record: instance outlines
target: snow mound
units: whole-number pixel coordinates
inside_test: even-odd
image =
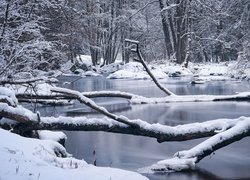
[[[112,79],[150,79],[150,77],[144,69],[144,68],[141,63],[135,62],[132,62],[125,64],[121,69],[109,75],[107,78]],[[166,73],[160,69],[153,68],[151,67],[152,70],[151,70],[154,76],[159,79],[167,78],[168,77]]]
[[[194,71],[194,73],[199,75],[200,76],[226,76],[228,73],[229,69],[229,65],[225,63],[207,63],[205,64],[196,64],[192,66],[194,67],[191,67],[192,71]]]
[[[101,75],[95,72],[91,71],[87,71],[82,74],[85,76],[101,76]]]
[[[81,63],[83,63],[87,65],[88,66],[92,66],[92,60],[90,55],[80,55],[76,57],[76,60],[80,62]]]
[[[192,76],[193,74],[190,70],[184,67],[178,66],[180,65],[176,65],[174,66],[166,67],[164,68],[164,72],[168,74],[169,77],[177,77],[188,76]]]
[[[126,64],[121,68],[124,70],[132,72],[142,72],[144,69],[141,63],[135,62],[130,62]]]
[[[15,93],[14,91],[9,89],[9,88],[4,87],[0,87],[0,99],[6,99],[10,105],[15,106],[13,107],[17,106],[18,102],[17,97],[16,99]]]
[[[111,79],[148,79],[149,77],[148,75],[142,72],[138,73],[140,72],[133,72],[125,70],[119,70],[111,74],[106,78]]]
[[[111,63],[113,64],[105,65],[99,70],[103,73],[113,73],[121,69],[122,65],[121,63]]]

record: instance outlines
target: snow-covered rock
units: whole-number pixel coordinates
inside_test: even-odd
[[[148,75],[142,72],[133,72],[125,70],[119,70],[111,74],[106,78],[111,79],[148,79],[149,77]]]
[[[102,76],[100,74],[92,71],[87,71],[82,74],[85,76]]]
[[[100,68],[101,73],[109,73],[107,74],[113,73],[121,69],[122,65],[122,63],[111,63],[113,64],[105,65],[104,66]]]
[[[204,67],[200,70],[199,75],[207,76],[210,75],[214,76],[215,75],[219,76],[226,75],[228,71],[228,68],[225,66],[224,66],[217,64],[208,64],[210,65],[202,66]]]

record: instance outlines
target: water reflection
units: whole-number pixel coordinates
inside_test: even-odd
[[[223,179],[219,177],[212,173],[202,169],[198,168],[194,170],[185,171],[183,172],[179,172],[171,173],[173,172],[167,173],[158,173],[151,175],[153,174],[143,174],[146,176],[150,179],[159,180],[167,180],[165,179],[172,180],[190,180],[194,179],[205,180],[219,180]]]

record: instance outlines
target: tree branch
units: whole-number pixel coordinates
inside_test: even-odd
[[[4,80],[0,81],[0,85],[10,84],[10,85],[14,84],[12,85],[18,85],[27,84],[34,83],[38,81],[45,81],[50,83],[54,83],[59,82],[56,79],[52,78],[52,79],[45,77],[39,77],[35,78],[26,79],[16,80]]]
[[[80,131],[101,131],[117,133],[126,134],[156,138],[159,143],[167,141],[183,141],[200,138],[209,137],[233,127],[238,123],[246,119],[245,117],[240,118],[236,119],[221,119],[209,121],[201,123],[194,123],[183,125],[173,126],[169,126],[158,124],[150,124],[144,121],[140,120],[131,120],[129,121],[137,125],[137,127],[118,122],[118,121],[106,118],[95,118],[89,119],[85,117],[57,117],[59,118],[51,117],[40,117],[39,123],[37,114],[35,114],[24,108],[19,106],[15,108],[11,107],[4,103],[0,103],[0,117],[7,118],[19,122],[14,128],[17,131],[42,130],[57,130]],[[0,126],[6,129],[10,129],[13,127],[6,124],[0,123]]]
[[[107,97],[116,97],[120,98],[131,99],[134,97],[142,97],[140,96],[135,94],[118,91],[94,91],[90,92],[82,92],[82,96],[83,95],[89,98]],[[36,95],[24,93],[19,93],[17,94],[16,95],[17,99],[22,100],[20,101],[27,99],[36,99],[45,100],[47,99],[60,100],[62,99],[71,100],[76,98],[74,96],[57,94],[52,94],[44,95],[36,94]]]
[[[130,120],[123,116],[118,116],[109,112],[104,108],[99,106],[93,101],[90,99],[86,97],[81,93],[77,91],[67,89],[63,88],[52,87],[51,90],[53,92],[62,93],[60,94],[70,95],[74,97],[80,102],[99,112],[108,117],[118,122],[126,124],[133,127],[137,127],[138,129],[138,125],[137,124],[130,121]]]
[[[136,45],[136,49],[134,50],[137,54],[139,59],[139,62],[142,64],[146,71],[152,79],[155,84],[156,84],[158,88],[162,90],[163,92],[169,96],[174,95],[176,95],[167,89],[165,88],[164,88],[162,84],[159,82],[158,81],[154,76],[146,64],[139,49],[139,41],[129,40],[131,39],[125,39],[125,41]]]
[[[246,118],[242,121],[240,121],[236,123],[236,125],[229,129],[225,131],[219,133],[211,137],[205,141],[196,146],[191,149],[186,151],[182,151],[175,153],[174,157],[170,159],[163,160],[156,163],[149,167],[144,168],[140,171],[151,171],[155,172],[164,171],[180,171],[190,169],[194,167],[196,163],[200,162],[199,161],[213,153],[215,151],[228,145],[240,140],[245,137],[250,136],[250,118]]]
[[[12,107],[5,103],[0,103],[0,117],[8,118],[9,119],[22,123],[26,123],[28,124],[32,122],[37,121],[37,118],[35,114],[34,114],[30,111],[22,107],[23,106]]]

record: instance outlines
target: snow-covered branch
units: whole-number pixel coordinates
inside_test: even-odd
[[[163,91],[166,95],[170,96],[173,95],[171,96],[175,95],[175,94],[164,87],[155,77],[148,67],[143,58],[139,48],[139,42],[137,41],[132,40],[128,39],[124,40],[128,42],[128,43],[132,43],[132,44],[136,45],[136,47],[135,52],[137,53],[139,60],[138,60],[143,66],[148,74],[152,79],[159,89]]]
[[[91,118],[91,119],[84,117],[39,117],[38,114],[33,113],[26,109],[21,106],[14,108],[3,103],[0,103],[0,117],[6,118],[22,123],[20,124],[16,124],[14,129],[31,130],[59,130],[82,131],[102,131],[109,132],[142,136],[156,138],[158,142],[171,141],[182,141],[200,138],[207,137],[211,136],[235,126],[238,122],[247,119],[244,117],[236,119],[221,119],[209,121],[201,123],[194,123],[183,125],[174,126],[169,126],[158,124],[150,124],[142,120],[128,120],[135,125],[134,126],[128,125],[109,118]]]
[[[156,98],[138,97],[133,97],[131,100],[132,103],[140,104],[144,104],[163,103],[184,102],[201,102],[220,101],[249,101],[250,99],[250,92],[242,92],[237,94],[231,95],[179,95],[171,96]]]
[[[197,163],[201,160],[215,151],[228,145],[240,140],[245,137],[250,136],[250,118],[242,118],[242,121],[238,121],[236,125],[229,129],[225,131],[219,133],[211,137],[205,141],[194,147],[189,150],[177,152],[174,156],[173,158],[157,162],[157,163],[149,167],[147,167],[140,170],[145,172],[148,171],[179,171],[189,169],[194,167],[196,163]]]
[[[23,93],[19,93],[15,95],[19,100],[20,101],[33,99],[42,100],[51,100],[49,99],[56,100],[64,99],[68,100],[75,99],[75,97],[74,96],[58,94],[48,94],[46,95],[37,93],[37,94]],[[143,97],[138,95],[130,93],[118,91],[93,91],[89,92],[82,92],[82,96],[83,95],[89,98],[107,97],[116,97],[120,98],[131,99],[134,97]]]
[[[162,9],[161,12],[170,10],[171,9],[175,7],[179,6],[179,4],[171,4],[167,6]]]
[[[0,103],[0,117],[4,117],[21,123],[30,123],[34,121],[37,121],[37,115],[26,109],[21,106],[14,107],[7,105],[9,104],[4,103]]]
[[[53,78],[41,77],[37,77],[35,78],[26,79],[14,80],[4,80],[0,81],[0,85],[11,84],[22,84],[20,85],[34,83],[39,81],[43,81],[51,83],[55,83],[59,81]]]
[[[123,123],[129,125],[133,127],[138,127],[138,125],[132,122],[127,118],[123,116],[118,116],[109,112],[104,108],[99,106],[93,101],[85,96],[81,93],[80,92],[68,89],[55,87],[52,87],[51,90],[53,92],[55,92],[63,94],[70,95],[76,98],[80,102],[85,104],[86,105],[108,117],[118,122]]]

